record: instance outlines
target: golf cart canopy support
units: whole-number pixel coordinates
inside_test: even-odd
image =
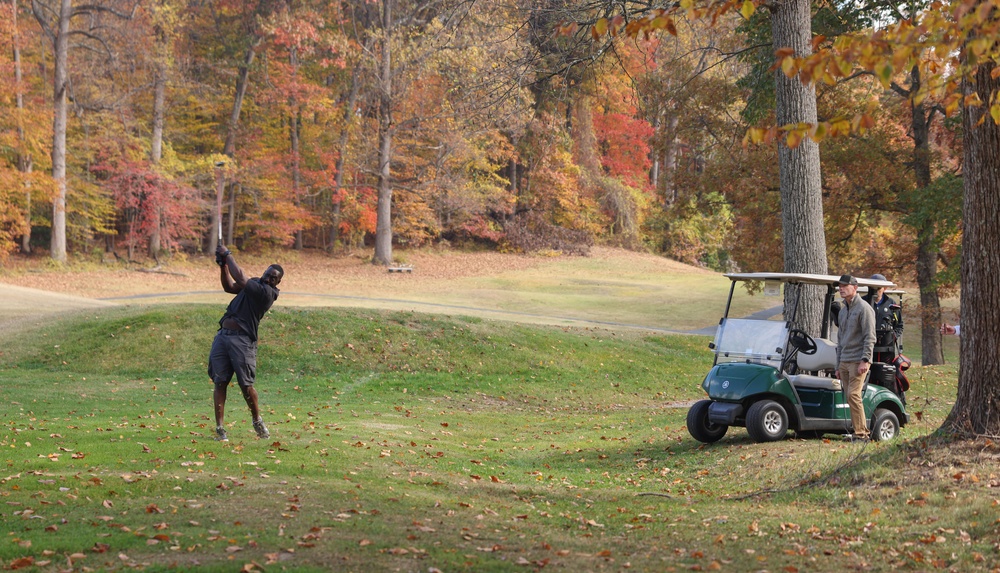
[[[800,273],[758,272],[756,273],[728,273],[723,275],[731,280],[731,287],[724,314],[722,319],[728,318],[735,288],[737,282],[751,282],[756,281],[785,283],[799,285],[814,285],[827,287],[828,295],[832,295],[836,289],[840,276]],[[882,288],[893,289],[898,286],[890,281],[856,277],[859,289],[877,289]],[[829,311],[829,304],[824,311],[822,337],[828,337]],[[797,296],[793,307],[797,307]],[[793,318],[795,313],[793,308],[791,314]]]

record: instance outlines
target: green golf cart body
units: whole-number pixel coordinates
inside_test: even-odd
[[[712,443],[721,439],[732,426],[745,427],[753,442],[765,442],[783,439],[790,428],[798,437],[819,437],[826,433],[846,434],[852,431],[850,409],[836,372],[836,343],[829,338],[832,324],[830,308],[836,294],[837,276],[783,273],[735,273],[725,275],[732,283],[726,309],[711,347],[715,355],[714,364],[701,385],[709,397],[694,404],[688,412],[687,425],[690,434],[701,442]],[[813,337],[801,330],[795,322],[796,299],[782,320],[747,318],[731,318],[729,314],[737,284],[748,281],[763,281],[773,293],[788,285],[817,285],[825,287],[824,310],[820,337]],[[879,441],[895,438],[908,420],[904,403],[894,389],[866,380],[863,395],[866,419],[873,438]],[[892,288],[897,286],[888,281],[857,279],[861,288]]]

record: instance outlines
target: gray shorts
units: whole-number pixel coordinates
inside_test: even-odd
[[[220,329],[214,338],[209,357],[208,366],[208,374],[215,385],[227,386],[235,373],[240,387],[252,387],[255,380],[257,353],[257,344],[244,333],[227,329]]]

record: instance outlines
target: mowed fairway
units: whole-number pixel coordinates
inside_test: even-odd
[[[0,547],[0,567],[25,570],[406,571],[769,571],[914,570],[992,571],[1000,561],[997,510],[1000,450],[992,440],[951,444],[930,436],[946,416],[955,392],[956,367],[913,368],[908,398],[913,419],[898,442],[860,446],[829,439],[753,444],[742,429],[733,429],[720,443],[706,447],[687,436],[684,405],[702,396],[698,385],[711,363],[706,337],[604,327],[550,326],[418,312],[286,306],[279,303],[262,324],[258,390],[272,437],[256,440],[236,387],[229,392],[229,444],[212,441],[211,392],[203,364],[221,309],[221,304],[148,304],[79,310],[3,333],[0,343],[0,395],[5,413],[0,440],[5,468],[0,478],[0,524],[7,533]],[[702,324],[717,321],[722,301],[708,299]],[[694,280],[691,293],[708,291]]]
[[[730,283],[719,274],[651,255],[608,248],[594,248],[591,257],[530,257],[512,254],[421,251],[401,253],[415,269],[409,273],[390,273],[357,257],[331,258],[320,254],[285,252],[271,256],[237,254],[237,258],[251,276],[258,276],[271,262],[280,262],[286,270],[279,306],[324,306],[373,308],[476,316],[534,324],[628,326],[681,331],[693,330],[716,324],[723,310]],[[122,304],[165,302],[203,302],[224,305],[231,299],[220,290],[217,266],[207,258],[174,261],[163,275],[79,261],[69,272],[51,268],[38,259],[17,261],[0,275],[0,282]],[[734,311],[745,315],[775,305],[775,300],[756,296]]]

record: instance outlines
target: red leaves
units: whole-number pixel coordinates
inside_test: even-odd
[[[603,113],[595,112],[593,116],[594,131],[598,139],[599,148],[603,151],[600,162],[611,177],[619,178],[624,184],[636,189],[644,189],[648,187],[648,172],[651,166],[649,142],[655,132],[648,122],[623,113]]]

